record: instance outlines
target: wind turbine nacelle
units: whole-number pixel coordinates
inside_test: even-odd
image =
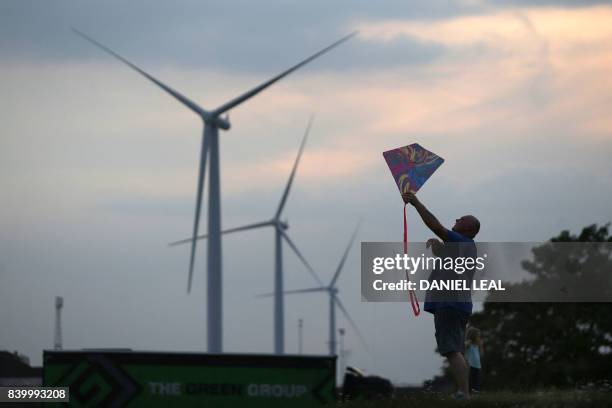
[[[63,297],[58,297],[60,296],[56,297],[55,302],[56,308],[60,308],[63,307]]]
[[[229,121],[229,117],[224,118],[218,116],[214,117],[205,119],[206,122],[208,122],[218,128],[225,130],[229,130],[231,127],[231,125]]]

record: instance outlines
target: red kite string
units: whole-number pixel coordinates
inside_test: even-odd
[[[420,306],[416,294],[414,290],[409,289],[409,295],[412,308],[414,315],[417,316],[420,314]],[[406,208],[407,204],[405,204],[404,209],[404,226],[403,249],[405,255],[408,251],[408,238],[407,229]],[[409,275],[408,270],[405,270],[408,283],[410,281]]]

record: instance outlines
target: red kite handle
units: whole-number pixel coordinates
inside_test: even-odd
[[[415,316],[418,316],[420,313],[420,306],[415,291],[409,289],[409,295],[412,309]],[[404,214],[403,218],[404,224],[404,229],[403,246],[404,254],[407,254],[408,250],[407,222],[406,213],[406,208],[407,204],[405,204],[404,209]],[[407,269],[406,272],[407,281],[410,281],[409,275]]]

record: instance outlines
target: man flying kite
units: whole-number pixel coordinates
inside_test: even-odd
[[[462,216],[457,220],[451,230],[446,229],[438,220],[417,198],[415,194],[445,160],[415,143],[407,146],[387,151],[383,155],[396,182],[405,203],[414,206],[424,223],[440,240],[433,238],[427,241],[427,248],[431,247],[434,255],[439,256],[443,254],[476,258],[476,247],[473,239],[479,231],[480,224],[477,218],[471,215]],[[470,293],[451,292],[439,293],[428,291],[425,302],[424,310],[434,315],[435,335],[439,353],[448,359],[458,390],[456,397],[460,399],[469,399],[469,388],[468,384],[469,370],[463,355],[465,340],[465,330],[472,308]],[[429,279],[453,279],[454,276],[434,270]],[[420,312],[415,294],[411,290],[410,298],[415,316]],[[404,253],[408,252],[406,212],[404,207]],[[472,279],[473,271],[467,273],[468,279]]]
[[[447,358],[458,389],[456,396],[459,399],[469,398],[469,369],[463,355],[465,342],[465,332],[468,319],[472,311],[472,304],[467,291],[467,298],[455,301],[449,300],[449,294],[444,294],[444,301],[433,301],[430,295],[433,292],[428,292],[423,310],[434,314],[435,336],[439,353]],[[480,224],[477,218],[471,215],[466,215],[456,219],[455,223],[451,230],[446,229],[438,220],[418,199],[414,193],[407,192],[402,194],[405,203],[410,204],[416,209],[426,226],[443,241],[433,238],[427,241],[427,248],[432,247],[434,254],[438,255],[443,251],[444,243],[460,243],[461,256],[476,258],[476,248],[473,239],[479,231]]]

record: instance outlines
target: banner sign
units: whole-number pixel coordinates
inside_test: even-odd
[[[43,386],[57,386],[70,387],[70,406],[106,406],[153,407],[157,406],[272,407],[309,407],[335,403],[336,356],[286,356],[251,354],[201,354],[116,351],[44,351],[43,358]]]

